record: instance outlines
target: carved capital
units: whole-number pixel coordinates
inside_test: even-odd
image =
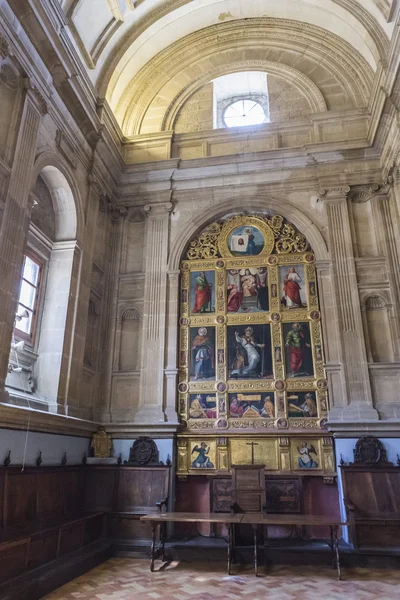
[[[8,42],[4,36],[0,34],[0,57],[5,58],[11,55],[11,52],[10,47]]]
[[[352,189],[348,186],[338,186],[340,187],[323,188],[319,190],[319,194],[320,198],[323,202],[336,202],[345,200]]]
[[[24,86],[27,91],[30,92],[35,101],[36,104],[42,116],[45,116],[48,112],[48,106],[47,102],[45,98],[39,90],[36,85],[34,81],[28,77],[24,77]]]
[[[144,206],[144,210],[147,217],[152,218],[163,218],[171,212],[173,208],[173,204],[170,202],[162,202],[164,203],[153,204],[149,204]]]

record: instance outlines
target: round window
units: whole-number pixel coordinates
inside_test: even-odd
[[[263,107],[256,101],[248,99],[235,101],[226,108],[223,115],[224,122],[227,127],[231,127],[262,124],[265,120],[265,113]]]

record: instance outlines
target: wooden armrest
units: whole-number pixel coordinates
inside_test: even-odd
[[[160,513],[162,513],[162,508],[164,505],[165,509],[165,513],[167,511],[168,499],[168,497],[167,497],[156,503],[157,508],[158,508]]]
[[[343,500],[346,509],[350,511],[355,511],[357,510],[355,505],[350,501],[346,499]]]

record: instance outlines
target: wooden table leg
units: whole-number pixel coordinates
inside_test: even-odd
[[[338,530],[339,528],[336,524],[334,527],[333,525],[334,546],[335,555],[336,561],[336,565],[338,577],[339,580],[341,580],[341,573],[340,560],[339,551],[338,534]]]
[[[333,528],[334,528],[331,524],[330,526],[330,545],[332,556],[332,565],[333,569],[336,569],[336,557],[335,553],[334,536]]]
[[[152,535],[151,556],[151,563],[150,568],[151,572],[154,572],[154,564],[156,552],[156,541],[157,523],[155,522],[151,522],[152,531]]]
[[[160,526],[160,533],[161,553],[161,559],[164,563],[166,559],[165,556],[165,550],[166,530],[166,524],[164,521]]]
[[[257,525],[253,525],[254,539],[254,563],[255,575],[258,576],[258,554],[257,549],[258,544],[257,533],[257,529],[258,529]]]
[[[228,551],[227,558],[227,565],[228,575],[232,574],[231,573],[232,550],[232,536],[233,524],[229,522],[228,527],[228,546],[227,553]]]

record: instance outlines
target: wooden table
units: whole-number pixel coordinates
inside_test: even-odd
[[[254,533],[254,565],[256,577],[258,573],[258,526],[325,526],[330,528],[331,535],[330,542],[326,542],[331,548],[333,560],[333,567],[337,569],[338,579],[341,579],[340,558],[339,554],[338,535],[339,527],[347,525],[347,523],[333,517],[302,515],[290,515],[255,513],[238,513],[234,514],[220,513],[197,513],[172,512],[149,514],[141,517],[141,520],[150,522],[152,530],[151,563],[150,567],[152,572],[154,571],[154,562],[159,556],[164,562],[165,558],[165,526],[167,522],[194,523],[204,522],[209,523],[218,523],[226,525],[228,529],[228,543],[227,562],[228,574],[231,575],[231,568],[233,544],[233,524],[247,524],[252,525]],[[157,528],[160,529],[159,541],[157,543]]]

